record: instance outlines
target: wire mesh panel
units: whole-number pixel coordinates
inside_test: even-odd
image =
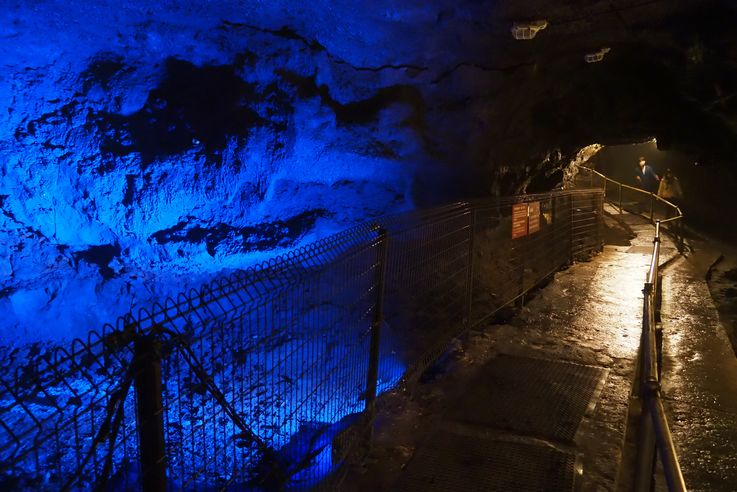
[[[60,348],[48,349],[35,345],[6,354],[0,380],[0,486],[3,490],[88,490],[96,486],[125,489],[141,487],[137,477],[138,458],[130,370],[131,351],[126,348],[123,331],[114,331],[107,325],[101,335],[93,331],[86,342],[75,340],[70,350]]]
[[[229,487],[276,489],[314,486],[334,467],[333,438],[351,424],[364,408],[371,321],[376,302],[377,260],[377,237],[366,229],[360,239],[340,254],[327,257],[316,247],[284,264],[275,263],[251,272],[250,276],[214,283],[173,310],[164,307],[154,314],[153,329],[162,334],[163,401],[170,486],[175,489],[200,490]],[[260,277],[272,280],[265,292],[257,284]]]
[[[531,226],[529,234],[519,240],[519,248],[523,256],[524,273],[522,287],[523,292],[528,291],[533,288],[542,280],[556,271],[569,260],[570,256],[569,248],[566,240],[569,233],[569,226],[566,214],[566,208],[555,202],[553,197],[532,197],[532,203],[538,203],[535,213],[540,216],[536,219],[540,225],[533,231]]]
[[[467,203],[460,203],[426,212],[399,216],[383,221],[389,236],[386,293],[385,325],[383,329],[382,350],[385,364],[382,368],[383,386],[390,386],[402,376],[408,363],[410,372],[416,373],[437,357],[450,339],[458,333],[466,316],[471,220],[471,211]]]
[[[571,196],[571,252],[574,257],[591,254],[600,251],[602,244],[602,227],[603,223],[601,216],[603,213],[603,196],[599,193],[590,193],[586,194],[575,194]]]
[[[511,300],[522,294],[522,280],[524,276],[523,255],[523,248],[518,239],[512,240],[512,202],[503,203],[487,202],[476,204],[474,225],[473,278],[472,292],[473,296],[471,312],[474,324],[488,317]]]
[[[0,485],[9,490],[106,489],[134,490],[155,482],[174,490],[330,488],[329,473],[366,440],[373,397],[412,377],[431,363],[460,331],[481,322],[581,253],[600,246],[602,190],[576,190],[501,199],[459,203],[382,219],[380,225],[359,226],[245,271],[238,272],[119,320],[85,342],[75,341],[70,351],[29,349],[6,354],[8,362],[0,372]]]
[[[593,192],[574,192],[553,194],[529,195],[512,200],[481,202],[474,204],[474,222],[471,324],[475,325],[489,318],[501,308],[522,295],[569,261],[571,257],[571,241],[572,209],[575,196],[592,196]],[[522,215],[521,231],[518,214],[521,209]]]

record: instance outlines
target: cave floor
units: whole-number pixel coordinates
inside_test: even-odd
[[[549,284],[535,292],[504,324],[491,324],[473,329],[457,340],[416,385],[388,393],[380,398],[372,448],[366,459],[349,470],[340,490],[629,490],[634,452],[632,411],[638,401],[631,394],[641,328],[642,288],[649,262],[653,227],[642,218],[607,208],[605,242],[602,254],[557,273]],[[668,236],[662,242],[663,288],[661,324],[664,334],[663,397],[687,486],[693,490],[732,490],[737,475],[737,362],[706,282],[707,272],[721,252],[711,242],[692,239],[692,250],[682,257]]]

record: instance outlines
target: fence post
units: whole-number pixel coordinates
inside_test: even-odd
[[[657,373],[657,368],[652,357],[651,343],[647,340],[651,334],[652,306],[652,296],[657,286],[648,281],[644,285],[643,316],[640,346],[638,383],[640,408],[641,412],[637,440],[637,460],[635,466],[633,489],[637,492],[651,492],[656,460],[656,442],[652,417],[650,410],[649,402],[654,388],[653,379]]]
[[[596,228],[596,251],[599,252],[603,251],[603,221],[604,196],[602,195],[595,194],[596,210],[597,221]]]
[[[367,413],[369,425],[370,429],[375,410],[375,402],[377,391],[377,387],[379,363],[380,331],[383,318],[384,293],[385,287],[386,269],[388,246],[388,234],[386,229],[376,224],[373,229],[378,234],[377,245],[376,288],[376,297],[371,328],[368,369],[367,374],[365,409]],[[371,432],[369,429],[369,439]]]
[[[635,467],[635,471],[633,489],[638,492],[649,492],[652,490],[653,476],[657,457],[656,452],[656,443],[652,418],[648,403],[648,397],[643,395],[643,390],[640,397],[641,412],[639,425],[640,425],[639,433],[637,437],[637,461]]]
[[[167,489],[162,395],[161,376],[161,362],[156,340],[153,335],[139,335],[136,339],[134,345],[134,360],[135,368],[134,385],[136,397],[136,405],[138,440],[142,474],[141,480],[143,492],[161,492]]]
[[[573,239],[574,231],[574,196],[571,194],[568,201],[569,203],[569,256],[570,258],[569,263],[572,264],[574,260],[574,243]]]
[[[467,285],[467,300],[466,315],[467,317],[466,328],[470,328],[472,324],[473,289],[474,267],[474,242],[476,218],[476,209],[470,205],[469,243],[469,248],[468,253],[469,257],[468,262]]]
[[[654,215],[654,200],[655,202],[654,196],[656,196],[652,193],[650,193],[650,222],[653,223]]]
[[[618,188],[618,194],[619,194],[618,198],[619,204],[619,209],[621,215],[623,213],[622,200],[622,185],[623,184],[619,183]]]

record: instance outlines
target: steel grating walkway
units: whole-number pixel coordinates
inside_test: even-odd
[[[641,331],[642,283],[650,258],[631,247],[652,246],[652,226],[639,217],[624,221],[606,214],[606,244],[602,254],[556,274],[554,280],[531,299],[512,321],[473,331],[451,347],[436,371],[428,375],[413,393],[393,392],[383,401],[370,460],[354,467],[341,489],[345,492],[418,490],[542,490],[553,491],[623,489],[621,476],[629,404]],[[666,238],[663,244],[675,253],[672,242]]]
[[[583,418],[592,412],[608,373],[608,369],[565,362],[501,355],[487,363],[476,375],[469,386],[475,390],[464,393],[443,418],[449,425],[431,434],[419,447],[408,465],[398,490],[428,490],[447,491],[456,490],[551,491],[574,490],[577,455],[572,451],[574,438]]]
[[[465,436],[445,431],[438,431],[417,452],[408,466],[406,474],[396,490],[407,491],[535,491],[552,491],[573,490],[576,455],[547,446],[520,442],[513,442]]]
[[[488,362],[479,372],[471,384],[475,391],[464,394],[447,416],[451,419],[515,432],[554,441],[572,441],[583,417],[591,411],[605,380],[608,371],[602,368],[564,362],[501,355]]]

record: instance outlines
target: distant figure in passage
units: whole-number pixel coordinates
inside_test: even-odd
[[[677,205],[683,195],[680,183],[677,177],[673,175],[671,169],[667,169],[664,175],[660,181],[657,194],[660,197],[668,201]]]
[[[640,188],[651,193],[655,193],[657,191],[660,178],[653,170],[651,166],[647,165],[645,157],[639,157],[639,167],[638,172],[635,178],[639,184]]]

